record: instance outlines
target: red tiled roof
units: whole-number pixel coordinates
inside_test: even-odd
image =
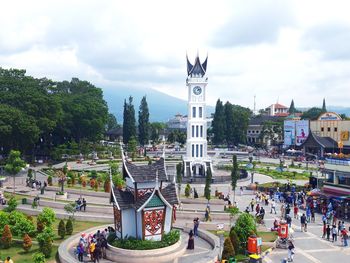
[[[275,104],[273,104],[276,109],[278,109],[281,108],[279,109],[285,108],[289,108],[281,104],[277,103]],[[271,104],[270,108],[272,106]]]
[[[287,112],[283,112],[285,113],[275,113],[274,116],[282,117],[286,117],[290,114]]]

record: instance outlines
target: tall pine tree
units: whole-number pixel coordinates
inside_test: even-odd
[[[128,104],[125,99],[124,101],[124,105],[123,120],[123,140],[124,144],[127,144],[132,136],[136,138],[136,129],[135,110],[133,104],[133,99],[130,95],[129,100]]]
[[[216,106],[213,120],[212,124],[213,134],[214,134],[213,139],[213,143],[216,144],[220,144],[224,143],[225,137],[226,131],[225,133],[226,128],[225,119],[225,113],[223,104],[221,100],[219,98],[216,104]]]
[[[296,113],[296,110],[294,104],[294,100],[292,99],[288,112],[290,113],[288,114],[292,114]]]
[[[228,145],[230,145],[234,144],[234,137],[235,133],[234,128],[235,130],[234,123],[233,108],[231,103],[230,102],[226,102],[224,106],[225,119],[226,131],[226,141]]]
[[[212,182],[212,173],[210,168],[208,168],[207,171],[206,177],[206,181],[204,190],[204,194],[205,198],[209,201],[211,198],[211,191],[210,187]]]
[[[322,113],[323,113],[327,112],[325,99],[324,97],[323,102],[322,109]]]
[[[147,144],[148,144],[149,138],[150,123],[149,122],[149,112],[148,105],[146,100],[146,96],[144,96],[141,101],[138,114],[138,121],[139,139],[139,143],[143,146]]]
[[[235,190],[237,185],[237,181],[239,177],[239,171],[238,167],[237,156],[235,155],[233,155],[233,165],[231,173],[231,186],[234,193],[234,202],[235,200]]]

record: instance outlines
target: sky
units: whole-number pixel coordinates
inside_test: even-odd
[[[173,1],[106,1],[64,1],[0,1],[1,10],[0,21],[0,67],[26,69],[28,74],[37,77],[46,77],[56,80],[68,80],[74,77],[89,81],[98,87],[115,90],[132,88],[141,91],[152,89],[186,100],[186,53],[192,62],[198,53],[202,62],[208,54],[207,75],[209,79],[207,99],[208,104],[214,105],[217,99],[252,108],[256,97],[256,109],[264,108],[276,102],[289,106],[293,98],[297,107],[321,106],[324,97],[328,105],[350,106],[350,1],[283,0]]]

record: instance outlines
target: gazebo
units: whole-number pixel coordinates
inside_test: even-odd
[[[148,165],[136,165],[126,160],[122,152],[123,170],[123,177],[126,183],[126,187],[122,189],[114,187],[112,182],[111,201],[113,203],[114,217],[114,224],[116,233],[116,237],[122,239],[128,237],[133,237],[144,240],[161,240],[162,236],[170,231],[175,220],[175,206],[179,203],[174,181],[170,182],[166,171],[164,158],[161,158],[153,163]]]

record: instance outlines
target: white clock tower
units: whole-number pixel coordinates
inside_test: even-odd
[[[184,159],[184,163],[185,167],[184,172],[184,176],[205,176],[208,167],[212,168],[211,165],[211,161],[208,157],[207,152],[207,131],[206,108],[206,88],[208,83],[208,79],[206,75],[207,61],[207,57],[202,64],[197,54],[194,65],[191,64],[187,57],[187,74],[186,85],[188,89],[188,115],[187,130],[186,155]]]

